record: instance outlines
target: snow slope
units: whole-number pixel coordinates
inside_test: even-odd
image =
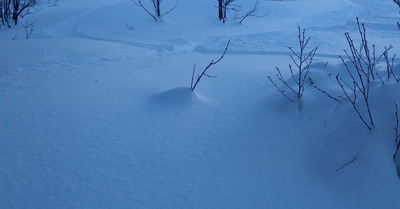
[[[379,208],[396,209],[400,207],[400,181],[392,158],[394,151],[394,102],[400,103],[398,83],[375,84],[371,94],[376,125],[371,132],[363,125],[348,102],[337,103],[311,88],[306,88],[301,109],[281,96],[265,76],[275,74],[274,66],[286,69],[291,60],[286,46],[297,46],[297,26],[301,26],[311,38],[310,47],[319,46],[310,75],[317,84],[335,95],[343,94],[333,77],[338,73],[345,75],[345,70],[338,57],[348,47],[343,32],[348,32],[358,41],[355,16],[365,23],[369,40],[377,45],[377,50],[393,44],[392,54],[400,52],[399,31],[394,23],[399,19],[398,8],[390,1],[366,0],[325,0],[263,1],[259,9],[269,14],[261,18],[250,18],[241,25],[231,21],[224,25],[217,21],[214,1],[181,1],[176,9],[165,17],[163,22],[155,22],[140,9],[127,0],[58,0],[56,7],[44,2],[41,11],[26,17],[28,21],[35,21],[32,39],[24,40],[25,32],[21,26],[10,29],[2,28],[0,32],[0,151],[0,208],[282,208],[347,208]],[[204,78],[194,92],[189,89],[193,63],[199,72],[212,60],[220,56],[228,40],[232,42],[225,58],[209,71],[218,78]],[[356,156],[356,160],[339,171],[335,171]],[[129,30],[125,24],[133,26],[136,30]]]

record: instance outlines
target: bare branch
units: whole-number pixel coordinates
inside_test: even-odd
[[[396,159],[396,157],[400,148],[400,141],[399,124],[398,107],[397,103],[393,103],[395,104],[395,111],[396,123],[396,127],[394,128],[396,135],[395,141],[396,143],[396,150],[394,154],[393,159]]]
[[[33,29],[33,24],[36,22],[28,23],[28,21],[25,21],[25,23],[23,22],[21,22],[21,24],[24,28],[25,30],[25,37],[27,40],[30,39],[31,36],[34,30]]]
[[[289,89],[294,93],[297,94],[296,90],[293,89],[286,81],[282,75],[280,69],[277,67],[274,68],[276,69],[278,73],[276,75],[277,79],[282,83]],[[294,75],[293,78],[295,81]],[[290,68],[291,70],[291,67]]]
[[[169,10],[163,14],[161,14],[161,18],[162,17],[168,14],[174,10],[175,10],[179,2],[179,0],[176,0],[175,5]]]
[[[370,125],[366,122],[364,118],[359,111],[357,106],[356,103],[356,98],[355,88],[353,93],[354,95],[354,99],[351,99],[348,92],[345,89],[342,83],[340,77],[339,79],[340,74],[339,73],[336,77],[336,79],[338,83],[345,95],[348,101],[352,104],[353,108],[356,112],[359,117],[366,127],[371,130],[372,129]],[[373,123],[372,124],[373,126]]]
[[[203,76],[211,77],[215,77],[216,76],[211,76],[207,74],[206,73],[209,68],[214,65],[221,61],[224,57],[228,49],[230,42],[230,40],[229,40],[220,58],[217,60],[216,61],[212,60],[209,64],[202,72],[198,77],[195,83],[193,85],[193,79],[195,71],[195,67],[193,68],[192,79],[191,85],[191,89],[193,92],[202,77]]]
[[[344,164],[344,165],[337,169],[335,170],[338,171],[339,171],[344,168],[348,165],[352,163],[359,158],[358,157],[357,155],[355,156],[354,157],[354,158],[348,162]]]
[[[162,13],[161,9],[161,5],[163,1],[164,0],[148,0],[151,1],[154,12],[155,13],[150,12],[148,8],[142,3],[142,0],[131,0],[133,3],[140,7],[149,15],[156,21],[162,21],[162,17],[168,14],[174,10],[175,10],[179,2],[179,0],[176,0],[174,6],[166,12]]]
[[[141,0],[136,0],[138,1],[134,0],[131,0],[133,3],[140,7],[149,15],[156,21],[157,21],[157,17],[150,12],[148,10],[143,4]],[[153,2],[154,4],[154,1]]]
[[[135,29],[132,25],[128,24],[127,20],[125,20],[125,24],[128,29],[134,31]]]
[[[192,72],[191,85],[190,85],[192,89],[193,85],[194,78],[195,70],[195,66],[196,68],[195,64],[195,62],[193,68]]]
[[[267,77],[279,92],[287,99],[292,102],[294,102],[294,100],[290,99],[285,93],[285,91],[284,91],[278,87],[276,83],[274,82],[270,76],[267,76]]]
[[[314,84],[310,82],[307,83],[312,87],[316,89],[322,93],[326,95],[330,98],[338,102],[340,102],[340,100],[334,97],[328,93],[324,90],[323,90]]]
[[[389,60],[388,50],[392,48],[392,46],[391,46],[388,48],[385,47],[385,51],[383,53],[384,58],[386,62],[387,76],[387,80],[390,80],[390,77],[393,76],[396,81],[396,82],[400,82],[400,77],[396,76],[394,72],[394,60],[396,56],[396,54],[393,56],[391,60]]]
[[[259,15],[257,14],[258,12],[258,7],[261,3],[261,1],[259,0],[257,0],[254,4],[253,8],[246,13],[246,14],[241,17],[237,17],[236,19],[240,19],[239,23],[242,24],[242,23],[246,18],[251,17],[264,17],[268,15],[270,13],[267,13],[263,15]]]

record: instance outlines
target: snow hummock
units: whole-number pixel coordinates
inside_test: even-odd
[[[58,0],[56,4],[42,1],[40,12],[25,16],[26,21],[34,22],[34,31],[30,39],[26,41],[23,27],[1,28],[0,35],[0,160],[0,208],[230,208],[297,208],[396,209],[400,207],[400,183],[393,157],[395,146],[395,131],[394,101],[400,105],[399,84],[391,81],[383,85],[378,81],[372,84],[371,103],[376,126],[370,131],[362,124],[351,105],[344,101],[338,103],[307,85],[301,103],[291,103],[278,93],[266,77],[275,75],[275,67],[279,67],[286,78],[291,77],[287,67],[291,62],[287,46],[298,47],[297,27],[306,28],[306,36],[311,36],[310,47],[319,46],[309,75],[317,85],[335,96],[343,94],[335,79],[338,73],[345,77],[346,71],[338,56],[348,47],[344,33],[349,32],[355,41],[360,41],[355,17],[366,25],[368,41],[376,45],[378,53],[386,46],[393,45],[390,55],[400,52],[399,31],[395,23],[399,20],[398,8],[391,1],[367,0],[324,0],[262,1],[259,10],[269,14],[261,18],[249,17],[242,25],[231,21],[223,24],[217,20],[216,1],[180,1],[177,8],[160,22],[155,22],[141,9],[128,0]],[[217,78],[204,77],[194,91],[189,88],[194,63],[198,72],[221,55],[229,39],[231,44],[224,59],[207,72]],[[378,70],[385,71],[385,65],[379,65]],[[241,0],[244,5],[253,1]],[[127,24],[135,28],[128,29]]]

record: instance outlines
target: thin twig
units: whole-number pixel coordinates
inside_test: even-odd
[[[313,87],[322,93],[326,95],[330,98],[340,103],[340,100],[334,97],[328,93],[324,90],[323,90],[314,84],[313,84],[309,82],[307,83],[312,87]]]
[[[127,20],[125,20],[125,24],[128,29],[134,31],[135,29],[132,25],[128,24]]]
[[[339,73],[336,77],[336,79],[342,90],[347,98],[347,100],[351,103],[357,114],[361,120],[365,125],[367,128],[371,130],[372,129],[371,127],[365,120],[359,111],[357,106],[356,105],[356,94],[353,95],[355,96],[354,100],[351,99],[348,93],[345,89],[342,83],[340,78],[339,77]]]
[[[338,171],[339,171],[347,166],[352,163],[359,158],[358,157],[357,155],[355,156],[354,157],[351,161],[350,161],[346,163],[342,166],[339,168],[335,170]]]
[[[280,89],[277,85],[272,79],[270,76],[267,76],[267,77],[279,92],[287,99],[292,102],[294,102],[294,100],[290,99],[285,93],[282,89]]]
[[[193,91],[196,87],[202,77],[202,76],[215,77],[210,75],[206,74],[206,72],[211,66],[216,64],[221,61],[224,57],[228,49],[230,42],[230,40],[229,40],[226,46],[224,51],[221,56],[217,61],[212,60],[209,64],[202,72],[198,77],[195,83],[193,85],[193,79],[195,71],[195,67],[193,70],[191,86],[191,90]]]
[[[192,73],[191,84],[191,89],[193,86],[194,76],[195,72],[195,68],[196,66],[194,62],[194,64]]]
[[[31,36],[34,30],[33,29],[34,23],[36,22],[28,23],[28,21],[25,21],[25,23],[23,22],[21,22],[21,25],[24,27],[25,31],[25,37],[27,40],[30,39]]]
[[[399,124],[398,107],[397,103],[394,103],[395,107],[396,126],[394,129],[396,134],[395,143],[396,141],[396,150],[394,154],[393,159],[396,159],[396,157],[400,148],[400,141]]]
[[[138,1],[134,0],[131,0],[133,3],[140,7],[149,15],[156,21],[157,21],[157,17],[150,12],[148,10],[143,4],[141,1],[142,0],[136,0]]]
[[[268,15],[268,13],[267,13],[263,15],[257,15],[258,11],[258,7],[261,3],[260,0],[257,0],[254,4],[253,8],[247,12],[244,16],[235,18],[236,19],[240,19],[239,23],[242,24],[243,21],[247,18],[251,16],[256,17],[264,17]]]

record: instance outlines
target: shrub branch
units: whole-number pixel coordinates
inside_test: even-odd
[[[395,107],[395,111],[396,125],[394,129],[395,131],[396,136],[395,139],[396,146],[396,150],[394,154],[393,159],[395,160],[397,155],[400,148],[400,141],[399,124],[398,107],[397,103],[394,103]]]
[[[213,76],[206,73],[210,68],[212,66],[216,64],[221,61],[224,57],[228,49],[230,42],[230,40],[229,40],[220,58],[217,60],[216,61],[212,60],[206,67],[202,72],[199,76],[198,74],[196,81],[194,83],[194,75],[196,70],[194,65],[192,73],[191,86],[191,90],[193,91],[196,87],[200,81],[203,76],[211,77],[215,77],[217,76]]]

